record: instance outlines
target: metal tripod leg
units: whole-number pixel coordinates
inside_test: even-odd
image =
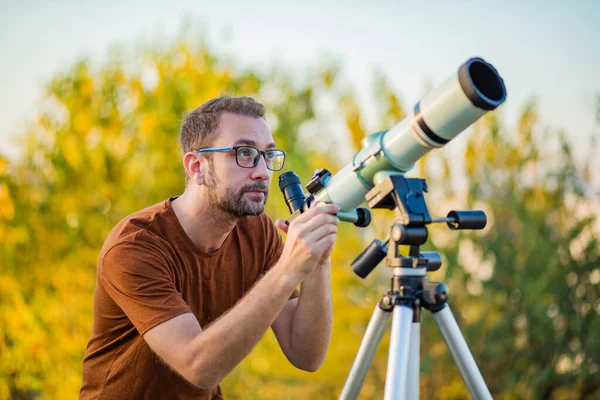
[[[419,400],[419,390],[420,368],[420,322],[413,322],[411,326],[410,337],[409,362],[407,375],[406,398],[408,400]]]
[[[459,328],[457,323],[447,303],[443,309],[432,314],[438,326],[465,383],[471,395],[475,399],[492,399],[491,395]]]
[[[382,310],[377,304],[373,313],[353,364],[339,399],[348,400],[357,398],[361,390],[367,373],[370,367],[377,349],[386,329],[392,312]]]
[[[389,354],[385,388],[384,400],[399,400],[405,398],[407,383],[407,377],[409,366],[409,356],[411,332],[413,317],[413,310],[410,305],[396,305],[393,310],[392,329],[391,333]]]

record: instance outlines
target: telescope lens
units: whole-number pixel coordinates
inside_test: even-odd
[[[490,111],[499,106],[506,98],[506,89],[503,81],[494,67],[480,58],[471,58],[459,68],[458,74],[459,82],[464,92],[472,103],[472,104],[481,109]]]
[[[493,70],[491,66],[488,64],[480,62],[474,62],[469,66],[470,75],[474,85],[483,95],[492,100],[499,101],[503,99],[505,92],[498,77],[497,72]]]
[[[304,203],[305,197],[301,184],[300,180],[296,174],[292,170],[283,174],[279,178],[279,187],[282,192],[287,205],[289,209],[292,214],[296,211],[302,208]]]

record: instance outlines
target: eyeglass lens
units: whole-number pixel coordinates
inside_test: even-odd
[[[238,165],[242,167],[251,168],[257,165],[261,154],[259,150],[253,147],[242,146],[237,148],[236,155]],[[273,149],[271,150],[266,150],[264,153],[266,165],[268,169],[276,171],[282,169],[285,158],[285,154],[280,150]]]

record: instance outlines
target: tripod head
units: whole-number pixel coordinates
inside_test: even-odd
[[[437,252],[420,252],[420,248],[428,239],[427,224],[445,222],[451,230],[463,229],[480,230],[486,226],[487,220],[485,213],[479,210],[450,211],[446,218],[432,218],[427,208],[424,195],[427,191],[427,185],[425,179],[413,178],[406,178],[403,174],[383,172],[375,178],[379,183],[370,190],[365,197],[370,208],[382,208],[395,210],[396,219],[392,225],[388,238],[383,242],[376,239],[352,262],[352,269],[359,277],[364,278],[387,256],[387,266],[391,268],[420,268],[425,267],[427,271],[434,271],[440,268],[442,263],[441,258]],[[409,256],[401,256],[399,249],[400,245],[410,245]],[[392,252],[387,251],[391,245]]]

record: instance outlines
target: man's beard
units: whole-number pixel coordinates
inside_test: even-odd
[[[267,181],[253,183],[245,185],[238,189],[227,187],[224,192],[219,190],[222,186],[221,182],[211,169],[208,173],[205,183],[207,187],[208,198],[209,204],[226,215],[237,219],[248,216],[256,216],[262,214],[268,195],[269,185]],[[257,190],[264,191],[264,198],[245,198],[244,193]]]

